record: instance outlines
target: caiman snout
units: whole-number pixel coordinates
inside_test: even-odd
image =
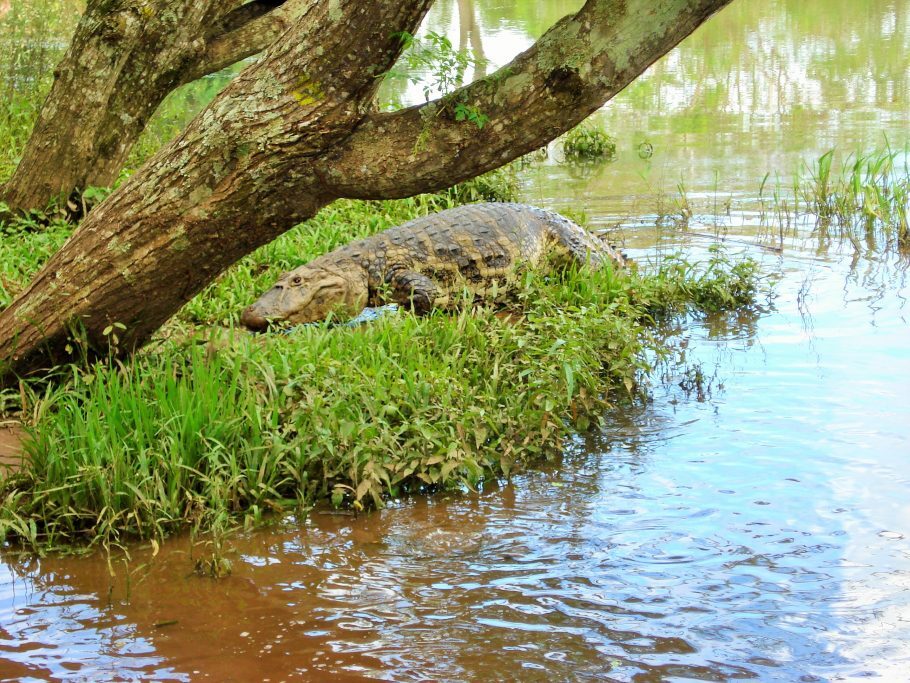
[[[257,305],[253,304],[245,309],[241,315],[241,322],[244,326],[253,331],[263,331],[267,329],[269,325],[269,320],[262,315]]]

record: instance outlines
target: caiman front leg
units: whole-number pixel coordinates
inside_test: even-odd
[[[429,313],[432,309],[438,293],[435,283],[427,276],[415,271],[405,270],[394,271],[386,280],[391,290],[392,299],[400,305],[410,307],[416,314],[423,315]]]

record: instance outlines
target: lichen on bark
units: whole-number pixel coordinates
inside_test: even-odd
[[[89,2],[64,59],[55,71],[55,79],[18,166],[11,178],[0,187],[0,200],[15,212],[44,209],[54,199],[65,199],[89,186],[108,186],[116,179],[133,147],[159,104],[175,87],[222,68],[264,49],[306,12],[314,0],[290,0],[268,3],[264,11],[249,17],[246,23],[230,24],[228,32],[212,30],[225,17],[233,14],[241,0],[146,0],[142,2]]]

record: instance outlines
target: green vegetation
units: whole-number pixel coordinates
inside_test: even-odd
[[[112,363],[62,369],[56,383],[23,386],[24,414],[30,431],[28,468],[3,484],[0,506],[0,535],[40,549],[78,541],[108,544],[129,538],[156,538],[188,524],[200,529],[222,528],[235,520],[257,523],[266,512],[308,505],[322,497],[359,508],[414,491],[475,487],[484,477],[503,476],[555,451],[569,430],[586,428],[609,403],[636,395],[648,366],[644,358],[667,352],[651,331],[659,315],[681,312],[696,304],[706,311],[751,304],[756,280],[754,264],[730,264],[719,252],[699,268],[672,259],[656,273],[570,271],[551,278],[529,271],[505,312],[466,303],[459,314],[439,313],[422,318],[401,312],[357,328],[308,326],[287,333],[252,336],[229,327],[242,307],[282,271],[348,241],[452,203],[451,195],[436,195],[392,202],[337,202],[311,221],[249,256],[194,300],[162,332],[158,340],[128,364]],[[41,261],[37,248],[49,253],[66,228],[46,233],[19,232],[4,240],[4,260],[22,261],[8,270],[11,290],[22,285]],[[1,400],[9,410],[21,401],[20,392],[7,392]]]
[[[6,307],[25,286],[31,277],[50,256],[57,251],[72,231],[72,226],[62,223],[53,223],[38,230],[33,230],[33,219],[23,219],[12,225],[5,225],[0,221],[0,310]]]
[[[850,241],[857,255],[879,253],[906,253],[910,248],[910,145],[896,151],[888,143],[883,147],[866,153],[856,152],[846,155],[838,168],[835,164],[836,150],[828,151],[811,164],[805,164],[795,172],[787,186],[777,179],[772,184],[769,173],[762,180],[758,194],[761,225],[781,242],[787,236],[811,235],[823,245],[830,241]]]
[[[0,21],[0,183],[12,173],[18,156],[30,133],[41,103],[50,87],[53,69],[62,56],[65,45],[58,37],[70,35],[82,10],[81,3],[75,0],[44,0],[40,3],[12,2],[10,10]]]
[[[813,238],[823,245],[830,242],[850,242],[857,254],[907,253],[910,248],[910,145],[898,151],[887,145],[869,152],[854,152],[844,156],[838,168],[836,150],[830,150],[811,163],[804,163],[783,182],[767,173],[760,183],[756,205],[752,199],[742,202],[748,210],[757,209],[759,227],[782,245],[784,237]],[[713,192],[692,196],[683,181],[679,181],[674,199],[675,213],[659,213],[657,223],[669,223],[686,230],[697,215],[697,222],[713,222],[716,235],[732,211],[733,197],[719,194],[717,180]]]
[[[801,207],[817,217],[817,233],[822,240],[831,237],[850,240],[858,252],[862,251],[861,240],[871,247],[878,236],[893,244],[899,249],[910,249],[910,229],[908,222],[910,207],[910,147],[898,152],[888,146],[867,154],[850,154],[844,159],[839,173],[833,172],[834,149],[823,155],[802,174],[798,174],[794,183],[797,212]]]
[[[590,119],[585,121],[568,132],[560,139],[564,157],[570,161],[612,160],[616,155],[616,141],[607,133],[603,124]]]
[[[390,109],[400,109],[403,105],[399,98],[393,95],[405,81],[420,86],[427,101],[438,95],[447,95],[446,109],[450,108],[456,120],[469,122],[481,129],[489,119],[481,110],[465,101],[454,99],[453,92],[464,83],[466,71],[469,67],[478,68],[479,62],[471,52],[461,49],[457,50],[446,36],[430,30],[425,36],[419,38],[407,32],[399,34],[405,50],[396,68],[388,72],[385,77],[386,83],[385,91],[392,99],[385,105]]]

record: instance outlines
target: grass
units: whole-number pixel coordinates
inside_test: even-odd
[[[607,133],[602,123],[588,119],[568,132],[560,139],[564,157],[569,161],[587,161],[610,160],[616,157],[616,140]]]
[[[54,223],[37,231],[30,230],[28,224],[31,219],[12,225],[0,224],[0,310],[6,307],[23,288],[46,260],[59,249],[72,231],[72,226],[62,223]]]
[[[341,202],[239,263],[186,307],[153,344],[130,362],[64,368],[56,383],[24,386],[24,413],[29,427],[28,468],[4,484],[0,499],[0,536],[39,550],[82,542],[110,544],[136,538],[159,538],[186,526],[204,530],[242,522],[255,525],[269,512],[304,507],[323,497],[356,508],[380,505],[385,499],[415,492],[475,487],[483,478],[505,476],[558,451],[565,434],[589,426],[608,404],[636,395],[649,367],[644,358],[667,352],[653,332],[655,319],[695,307],[708,311],[754,303],[755,265],[730,263],[719,251],[700,267],[670,259],[658,272],[570,271],[557,275],[526,272],[504,318],[501,312],[467,303],[459,313],[418,317],[402,312],[356,328],[313,326],[282,334],[252,336],[230,329],[241,309],[280,272],[347,241],[452,203],[451,193],[390,202]],[[53,234],[22,232],[3,260],[19,260],[43,239],[50,254]],[[15,282],[24,282],[42,258],[33,254],[15,270]],[[17,394],[6,394],[8,408],[20,400]]]
[[[852,242],[857,251],[861,251],[860,241],[872,248],[878,238],[901,250],[910,249],[910,228],[908,222],[910,206],[910,148],[895,150],[887,144],[882,148],[866,154],[853,153],[844,158],[839,173],[834,166],[835,150],[828,151],[798,176],[794,185],[798,211],[799,204],[817,217],[817,234],[822,239],[846,239]]]
[[[851,243],[856,253],[907,253],[910,248],[910,145],[896,151],[887,141],[883,147],[865,153],[855,152],[845,155],[838,167],[836,150],[830,150],[811,163],[804,164],[793,176],[788,187],[777,181],[769,183],[770,173],[764,177],[759,190],[760,222],[782,242],[785,236],[807,229],[821,242],[840,241]]]

